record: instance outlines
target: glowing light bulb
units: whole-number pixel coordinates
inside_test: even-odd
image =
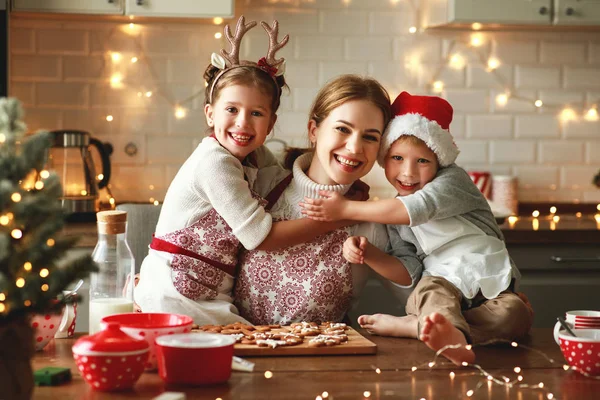
[[[182,107],[177,107],[175,111],[175,116],[177,119],[181,119],[185,117],[187,113],[186,109]]]
[[[273,377],[273,373],[270,371],[265,371],[264,375],[266,379],[269,379]]]
[[[145,95],[148,99],[149,98],[153,95],[153,92],[151,91],[147,91],[146,93],[145,91]]]
[[[532,213],[532,216],[535,218],[539,217],[540,213],[538,210],[534,210]]]
[[[417,367],[413,366],[411,369],[412,373],[413,372],[417,370]]]
[[[222,35],[222,33],[220,32],[218,32],[214,34],[215,39],[221,39]]]
[[[372,394],[368,391],[365,391],[363,394],[363,395],[365,398],[369,398],[371,395]]]
[[[560,116],[560,120],[564,123],[578,119],[574,110],[570,108],[566,108],[561,111]]]
[[[109,202],[112,206],[113,205],[115,204],[115,200],[112,196],[109,200]]]
[[[466,63],[464,58],[459,54],[456,54],[452,55],[449,61],[450,68],[451,67],[455,69],[462,69],[465,65]]]
[[[40,277],[44,278],[48,276],[49,274],[49,270],[45,268],[44,268],[42,269],[41,269],[39,273]]]
[[[130,61],[132,62],[130,63],[137,63],[138,59],[138,57],[134,57],[136,56],[132,57]]]
[[[44,179],[47,179],[49,176],[49,171],[45,170],[41,170],[43,171],[40,171],[40,177]]]
[[[10,221],[9,217],[7,215],[3,215],[1,216],[0,217],[0,225],[6,226]]]
[[[584,117],[586,121],[598,121],[599,119],[599,117],[597,109],[594,107],[592,108],[590,108],[586,113]]]
[[[555,214],[557,210],[558,209],[554,206],[550,207],[550,212],[551,214]]]
[[[474,391],[472,390],[468,390],[466,393],[467,396],[470,397],[473,395]]]
[[[6,137],[5,134],[0,134],[0,143],[4,143],[6,141]]]
[[[324,398],[328,398],[329,397],[329,393],[326,391],[324,391],[321,396]]]
[[[417,28],[415,26],[411,26],[409,29],[409,33],[413,34],[417,32]]]
[[[575,214],[577,218],[581,218],[582,217],[582,213],[580,212],[578,212]]]
[[[21,194],[16,192],[11,195],[11,200],[16,203],[20,202],[22,198]]]
[[[104,175],[101,173],[97,175],[97,180],[102,181],[100,180],[104,179]]]
[[[508,95],[504,93],[500,93],[502,94],[498,94],[495,99],[497,105],[502,107],[506,105],[508,101]]]
[[[441,93],[443,91],[444,87],[444,85],[442,81],[435,81],[433,84],[433,91],[437,93]]]
[[[455,374],[453,371],[449,373],[450,378],[452,378],[452,380],[455,376]]]
[[[492,57],[488,59],[488,64],[487,62],[488,67],[490,70],[494,70],[498,68],[500,64],[500,61],[496,58]]]
[[[19,229],[14,229],[11,231],[11,235],[14,239],[18,239],[22,238],[23,235],[21,230]]]
[[[44,185],[45,184],[41,181],[37,181],[36,183],[35,181],[34,188],[38,190],[39,190],[43,189]]]
[[[473,23],[471,27],[472,27],[473,30],[480,30],[482,28],[482,24],[480,23],[476,22],[474,23]]]
[[[49,290],[49,286],[48,284],[44,284],[41,286],[41,290],[45,292]]]
[[[87,196],[88,193],[87,190],[81,190],[80,192],[82,196]]]
[[[49,238],[46,243],[47,245],[47,246],[51,247],[55,245],[55,240],[53,238]]]
[[[133,31],[134,29],[135,31],[135,25],[134,23],[130,23],[129,25],[129,29]]]
[[[121,54],[117,52],[113,52],[112,54],[111,52],[111,58],[114,64],[115,63],[119,63],[121,60],[122,59],[122,55]]]
[[[159,201],[157,200],[156,200],[152,203],[156,206],[160,205],[159,204]]]
[[[6,299],[6,295],[4,293],[0,293],[0,301],[4,301]]]
[[[473,34],[471,37],[470,42],[471,46],[475,47],[479,47],[480,46],[483,44],[483,37],[479,34]]]
[[[375,371],[377,374],[381,374],[381,370],[378,368],[377,367]]]
[[[32,265],[31,262],[25,262],[23,266],[24,270],[26,271],[30,271],[32,269]]]
[[[223,18],[219,17],[215,17],[214,19],[213,17],[213,22],[215,25],[219,25],[223,23]]]
[[[21,277],[16,280],[16,286],[20,288],[24,287],[25,283],[26,283],[25,279]]]

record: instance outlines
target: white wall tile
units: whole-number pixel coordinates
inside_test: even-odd
[[[559,168],[555,166],[541,166],[538,165],[534,166],[519,166],[514,169],[520,186],[528,188],[532,188],[532,187],[549,189],[551,187],[556,187],[559,183]]]
[[[319,17],[319,32],[320,32],[326,35],[366,35],[368,28],[368,14],[362,11],[346,10],[325,10],[320,12]]]
[[[508,115],[472,115],[467,117],[467,138],[508,138],[512,137],[513,126],[512,125],[512,116]]]
[[[189,57],[179,57],[175,56],[169,58],[167,61],[167,78],[169,83],[188,83],[190,84],[203,83],[204,79],[203,75],[209,63],[209,60],[201,60],[197,58]]]
[[[455,139],[464,138],[466,137],[466,119],[465,115],[454,113],[452,121],[450,125],[450,131]]]
[[[523,164],[534,163],[536,160],[536,155],[535,142],[526,140],[508,140],[504,141],[500,140],[493,140],[490,144],[490,161],[493,163],[506,163]]]
[[[487,70],[487,66],[479,65],[468,65],[466,69],[467,77],[467,87],[472,88],[496,88],[511,87],[513,79],[513,68],[509,65],[502,65],[493,73]],[[499,78],[495,75],[497,74],[501,77]]]
[[[291,60],[290,62],[286,61],[286,68],[285,77],[286,81],[290,87],[317,87],[319,83],[319,65],[317,61],[303,61]]]
[[[458,89],[446,89],[445,92],[446,96],[445,97],[453,107],[455,111],[468,112],[484,112],[489,110],[488,97],[488,92],[484,90],[478,90],[470,89],[472,90]]]
[[[456,161],[458,165],[477,164],[489,163],[489,145],[488,141],[456,139],[455,142],[459,149],[460,153]]]
[[[600,140],[589,142],[586,145],[586,162],[593,165],[600,165]]]
[[[15,97],[21,101],[24,106],[34,106],[35,100],[35,86],[33,83],[17,82],[13,82],[9,87],[9,97]]]
[[[582,64],[586,62],[586,54],[587,42],[571,42],[567,43],[553,42],[548,42],[544,41],[541,43],[540,62],[546,65],[557,64]]]
[[[374,60],[381,61],[392,61],[392,39],[387,37],[373,37],[369,38],[363,37],[347,37],[344,42],[345,44],[345,53],[346,59],[356,61],[370,61]]]
[[[105,55],[88,55],[86,56],[63,56],[63,78],[65,82],[91,82],[109,78],[111,74],[111,66]]]
[[[578,164],[584,161],[584,143],[581,141],[551,141],[547,140],[539,144],[539,159],[540,163],[563,164]]]
[[[561,187],[575,190],[588,189],[593,187],[592,182],[592,178],[598,171],[598,166],[566,166],[562,168],[561,177]]]
[[[400,68],[407,63],[415,62],[418,65],[423,63],[438,62],[442,60],[441,40],[436,37],[420,36],[416,37],[411,35],[412,36],[395,37],[393,40],[393,48],[394,60],[397,60],[401,62],[398,66]]]
[[[59,56],[15,55],[13,55],[10,60],[10,79],[16,81],[59,81],[61,78],[61,60]]]
[[[565,67],[564,72],[565,88],[570,89],[576,88],[583,89],[600,89],[600,79],[597,78],[600,76],[600,66],[599,67],[589,68]]]
[[[497,40],[493,41],[493,54],[504,63],[511,63],[532,64],[538,62],[538,43],[535,41],[521,40],[516,41],[504,40]]]
[[[352,62],[344,61],[324,61],[319,63],[319,85],[323,85],[328,81],[342,74],[351,74],[366,75],[368,71],[368,66],[367,62],[359,61]]]
[[[308,116],[308,112],[279,112],[275,132],[277,136],[285,140],[291,137],[306,136],[307,132]]]
[[[24,115],[23,120],[27,127],[27,132],[34,132],[40,130],[53,130],[62,128],[62,112],[55,110],[47,110],[35,108],[24,107]]]
[[[333,36],[333,37],[314,36],[298,36],[295,41],[295,48],[294,55],[296,59],[307,60],[340,60],[343,58],[344,50],[344,42],[342,37]]]
[[[515,133],[517,138],[557,138],[560,134],[560,125],[558,119],[553,115],[543,115],[529,114],[527,115],[519,115],[515,116]]]
[[[88,53],[88,32],[81,30],[48,30],[45,29],[36,31],[36,36],[37,50],[39,54],[78,54],[82,55]]]
[[[195,137],[191,136],[176,137],[174,136],[147,136],[147,160],[150,164],[183,163],[192,152],[194,148],[192,144]]]
[[[539,93],[539,98],[543,101],[544,105],[558,106],[569,105],[577,105],[583,103],[584,99],[584,93],[580,91],[570,91],[562,89],[557,90],[541,90]]]
[[[554,88],[560,87],[560,68],[556,67],[542,67],[518,65],[516,66],[515,79],[515,86],[518,88],[535,88],[539,89]]]
[[[310,109],[314,99],[315,99],[319,90],[318,86],[313,88],[300,88],[290,89],[293,97],[293,110],[299,112],[303,112],[307,114],[307,116]]]
[[[191,35],[184,32],[176,32],[161,30],[144,31],[142,34],[141,41],[147,54],[162,54],[177,55],[175,54],[185,55],[189,54],[192,47],[191,44]]]
[[[589,44],[589,62],[593,64],[600,64],[600,42],[593,42]]]
[[[87,84],[77,83],[60,83],[42,82],[37,84],[36,85],[36,105],[43,107],[50,107],[54,108],[59,107],[84,108],[89,105],[89,88]]]
[[[33,54],[35,51],[35,32],[33,29],[21,28],[14,28],[10,30],[9,43],[10,52],[13,54]]]
[[[565,138],[582,138],[597,139],[600,131],[600,124],[596,121],[588,121],[579,119],[580,120],[563,123],[563,130]]]
[[[402,12],[373,12],[369,13],[369,33],[376,35],[391,35],[395,36],[408,34],[410,26],[417,26],[415,19],[415,13],[406,7]]]
[[[505,93],[505,90],[492,90],[490,93],[490,103],[492,111],[500,113],[514,113],[514,114],[535,112],[537,109],[531,99],[537,99],[536,91],[532,90],[525,90],[519,89],[517,93],[513,93],[508,99],[507,103],[504,105],[498,105],[496,101],[497,95]]]

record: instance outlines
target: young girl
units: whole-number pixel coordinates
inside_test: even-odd
[[[278,221],[303,218],[298,202],[306,196],[317,196],[319,191],[324,189],[355,197],[361,192],[363,200],[368,197],[368,187],[357,180],[369,172],[376,161],[382,135],[390,116],[389,98],[386,92],[376,80],[346,74],[326,84],[319,92],[310,112],[308,135],[313,149],[295,160],[291,174],[282,175],[281,171],[273,168],[262,168],[255,189],[271,201],[270,214]],[[364,235],[383,248],[388,240],[382,224],[362,224],[338,229],[305,243],[277,251],[251,250],[242,253],[235,291],[235,303],[244,317],[255,324],[285,324],[304,321],[341,321],[347,312],[356,301],[366,281],[369,271],[365,266],[347,263],[342,256],[342,244],[351,235]]]
[[[359,317],[359,324],[373,333],[384,335],[419,338],[436,351],[448,345],[461,344],[461,348],[445,350],[443,354],[457,364],[474,361],[474,353],[465,346],[467,342],[481,343],[494,339],[514,340],[527,334],[532,324],[532,312],[525,301],[513,291],[520,276],[506,249],[501,232],[486,200],[464,170],[454,164],[458,151],[449,131],[453,110],[449,103],[439,97],[415,96],[402,92],[392,106],[394,118],[385,132],[378,160],[385,169],[385,176],[398,192],[398,197],[365,204],[349,201],[333,193],[322,193],[327,199],[306,199],[305,214],[318,220],[334,220],[340,218],[388,223],[390,246],[384,254],[366,238],[357,236],[348,239],[344,246],[344,257],[351,262],[364,262],[382,274],[404,285],[413,285],[423,275],[408,300],[405,318],[379,314]]]
[[[267,203],[250,189],[253,185],[260,167],[277,165],[274,158],[263,145],[276,120],[276,112],[280,103],[281,89],[285,84],[283,76],[283,59],[274,60],[275,51],[287,44],[287,35],[281,42],[277,42],[277,20],[272,27],[262,23],[271,40],[268,55],[257,63],[238,60],[238,52],[242,35],[257,22],[246,24],[240,16],[234,37],[225,27],[225,33],[232,46],[231,52],[220,51],[224,57],[214,54],[204,76],[208,84],[205,97],[205,113],[212,135],[204,139],[182,166],[167,191],[148,256],[143,260],[139,282],[135,289],[135,300],[143,312],[165,312],[187,314],[198,324],[226,324],[242,320],[232,302],[233,277],[241,244],[248,249],[261,248],[275,248],[303,242],[340,225],[325,225],[305,220],[282,224],[272,224],[272,218],[262,207]]]

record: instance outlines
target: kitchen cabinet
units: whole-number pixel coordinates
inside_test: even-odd
[[[125,11],[126,15],[161,17],[187,17],[194,18],[217,17],[232,17],[234,14],[234,0],[171,0],[167,1],[141,0],[125,0]]]
[[[469,26],[475,22],[494,26],[503,25],[561,26],[600,25],[600,1],[596,0],[505,0],[501,1],[493,0],[425,0],[423,4],[422,14],[423,18],[422,23],[423,27],[460,26]]]
[[[224,17],[232,17],[234,13],[234,0],[106,0],[12,0],[12,11],[89,14],[124,15],[152,17],[184,17],[189,18]]]
[[[99,14],[122,15],[125,11],[121,0],[12,0],[12,11],[19,11],[46,12],[63,13],[90,14]]]

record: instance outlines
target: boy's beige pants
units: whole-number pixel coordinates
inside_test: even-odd
[[[434,312],[440,313],[456,327],[464,333],[469,343],[475,344],[482,343],[496,339],[507,340],[513,340],[524,337],[530,330],[533,320],[533,311],[518,295],[509,290],[502,292],[494,299],[487,299],[479,292],[471,302],[472,306],[469,308],[461,292],[452,284],[442,277],[423,276],[408,299],[406,307],[406,314],[418,316],[419,323],[418,328],[419,334],[425,318]]]

